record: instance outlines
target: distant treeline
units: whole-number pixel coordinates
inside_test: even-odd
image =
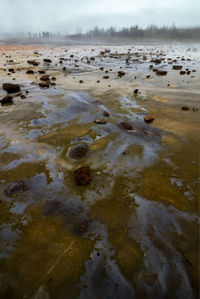
[[[192,40],[200,40],[200,26],[196,27],[186,28],[178,28],[174,25],[170,27],[167,26],[159,27],[155,25],[151,25],[145,28],[146,29],[141,28],[137,25],[138,26],[125,27],[121,29],[117,30],[114,26],[107,29],[101,28],[97,26],[93,29],[84,34],[80,33],[70,35],[70,38],[87,38],[91,39],[110,38],[117,38],[138,39],[164,39],[185,40],[183,39]]]

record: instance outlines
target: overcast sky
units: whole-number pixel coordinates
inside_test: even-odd
[[[30,31],[34,32],[43,31],[49,31],[65,33],[75,33],[80,26],[83,32],[96,26],[103,27],[115,26],[118,28],[125,26],[137,25],[144,27],[150,24],[163,25],[172,25],[173,21],[177,26],[193,26],[200,25],[200,0],[69,0],[0,0],[0,33],[7,32],[25,32]]]

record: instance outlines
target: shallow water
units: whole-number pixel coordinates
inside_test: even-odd
[[[200,104],[200,58],[199,45],[173,44],[165,45],[152,45],[116,46],[108,47],[118,58],[111,57],[107,53],[104,58],[98,54],[106,47],[82,47],[38,48],[39,56],[26,48],[16,51],[2,50],[0,58],[1,68],[0,74],[1,82],[16,82],[22,84],[22,92],[29,91],[26,98],[14,97],[14,105],[0,106],[0,298],[170,298],[199,298],[199,249],[198,245],[199,219],[199,111],[193,113],[192,108]],[[45,69],[46,73],[57,78],[56,85],[46,89],[39,88],[38,84],[41,74],[26,75],[25,70],[30,69]],[[73,174],[74,170],[82,166],[91,166],[92,182],[86,186],[76,186]],[[88,155],[78,160],[70,158],[68,154],[69,147],[85,142],[89,148]],[[165,57],[159,68],[168,70],[167,76],[159,77],[149,69],[151,57]],[[5,191],[9,184],[24,179],[28,189],[7,196]],[[170,57],[179,61],[175,63],[197,71],[183,77],[167,63]],[[93,120],[102,119],[104,110],[110,113],[106,124],[96,124]],[[41,62],[38,68],[27,65],[26,60],[32,58]],[[153,114],[155,118],[153,124],[146,124],[143,119],[146,114]],[[133,126],[133,130],[127,131],[118,125],[127,121]],[[11,66],[20,69],[7,77],[5,72]],[[127,73],[121,79],[116,75],[121,67]],[[110,79],[101,79],[106,69],[113,69],[108,73]],[[49,65],[43,64],[42,59],[49,57],[53,62]],[[128,51],[133,59],[140,59],[126,64]],[[184,111],[180,109],[184,105],[189,105],[190,111]],[[70,59],[59,65],[59,57]],[[134,97],[133,91],[137,87],[141,93]],[[96,56],[88,65],[86,57]],[[14,63],[8,63],[7,59],[13,59]],[[143,55],[147,55],[147,60],[142,60]],[[104,71],[99,70],[99,66],[104,67]],[[63,71],[62,66],[66,66],[67,70]],[[185,60],[180,60],[184,54]],[[5,93],[1,88],[1,95]],[[150,79],[145,78],[150,74]]]

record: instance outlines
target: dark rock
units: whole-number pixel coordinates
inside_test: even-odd
[[[152,123],[154,121],[154,117],[151,115],[147,115],[144,117],[144,121],[148,123]]]
[[[157,70],[156,73],[158,76],[162,76],[167,75],[167,71],[163,70]]]
[[[137,95],[139,91],[140,90],[136,89],[134,91],[134,95]]]
[[[22,180],[18,180],[18,181],[10,183],[5,189],[4,192],[6,196],[11,197],[17,195],[19,193],[27,191],[29,189],[27,184],[26,182]]]
[[[182,66],[180,65],[173,65],[172,69],[177,70],[181,70],[182,68]]]
[[[45,75],[41,77],[40,80],[45,81],[49,81],[49,75]]]
[[[87,144],[81,144],[73,146],[69,149],[68,153],[69,157],[74,158],[72,159],[77,159],[87,156],[88,152],[89,149]]]
[[[22,94],[21,96],[20,94],[21,99],[25,99],[26,97],[26,96]]]
[[[15,73],[15,72],[14,68],[10,68],[7,70],[11,73]]]
[[[126,130],[132,130],[133,128],[133,126],[129,123],[125,122],[121,122],[119,125],[120,127]]]
[[[0,100],[0,102],[2,105],[11,104],[13,103],[13,97],[10,95],[6,95],[5,97]]]
[[[182,110],[187,111],[189,110],[189,107],[187,106],[182,106]]]
[[[28,60],[27,63],[33,65],[34,66],[38,66],[39,64],[39,62],[37,62],[34,60]]]
[[[79,168],[74,171],[74,176],[75,182],[76,184],[81,186],[86,185],[90,183],[92,179],[90,172],[90,167],[86,166]]]
[[[52,77],[52,80],[55,81],[56,81],[56,77]]]
[[[121,77],[125,75],[125,72],[123,71],[118,71],[118,76]]]
[[[41,74],[45,74],[45,71],[43,70],[38,70],[38,73]]]
[[[12,93],[19,92],[20,90],[20,86],[17,84],[8,83],[4,83],[2,86],[2,88],[6,91],[8,92],[6,93]]]
[[[104,110],[104,115],[105,117],[109,117],[110,116],[109,112],[105,111]]]
[[[33,70],[30,70],[26,71],[26,74],[34,74],[34,71]]]
[[[42,60],[46,63],[51,63],[53,61],[49,59],[44,59]]]
[[[180,71],[180,75],[185,75],[187,73],[184,71]]]
[[[103,79],[109,79],[109,76],[103,76]]]
[[[83,80],[79,80],[79,83],[83,83]]]
[[[104,69],[104,67],[100,67],[100,70],[103,71]]]
[[[49,88],[49,83],[39,83],[39,86],[42,88]]]

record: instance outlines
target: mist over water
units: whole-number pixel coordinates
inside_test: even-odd
[[[77,1],[61,0],[54,1],[46,0],[0,0],[0,36],[4,33],[31,32],[47,31],[58,32],[62,34],[70,34],[79,31],[85,32],[97,26],[107,28],[111,26],[119,28],[135,25],[145,27],[153,23],[159,26],[165,25],[169,26],[175,23],[177,27],[198,26],[199,24],[200,2],[197,0],[162,0],[158,2],[157,0],[144,0],[140,1],[136,0],[121,0],[117,1],[111,0],[94,1],[90,0],[75,0]]]

